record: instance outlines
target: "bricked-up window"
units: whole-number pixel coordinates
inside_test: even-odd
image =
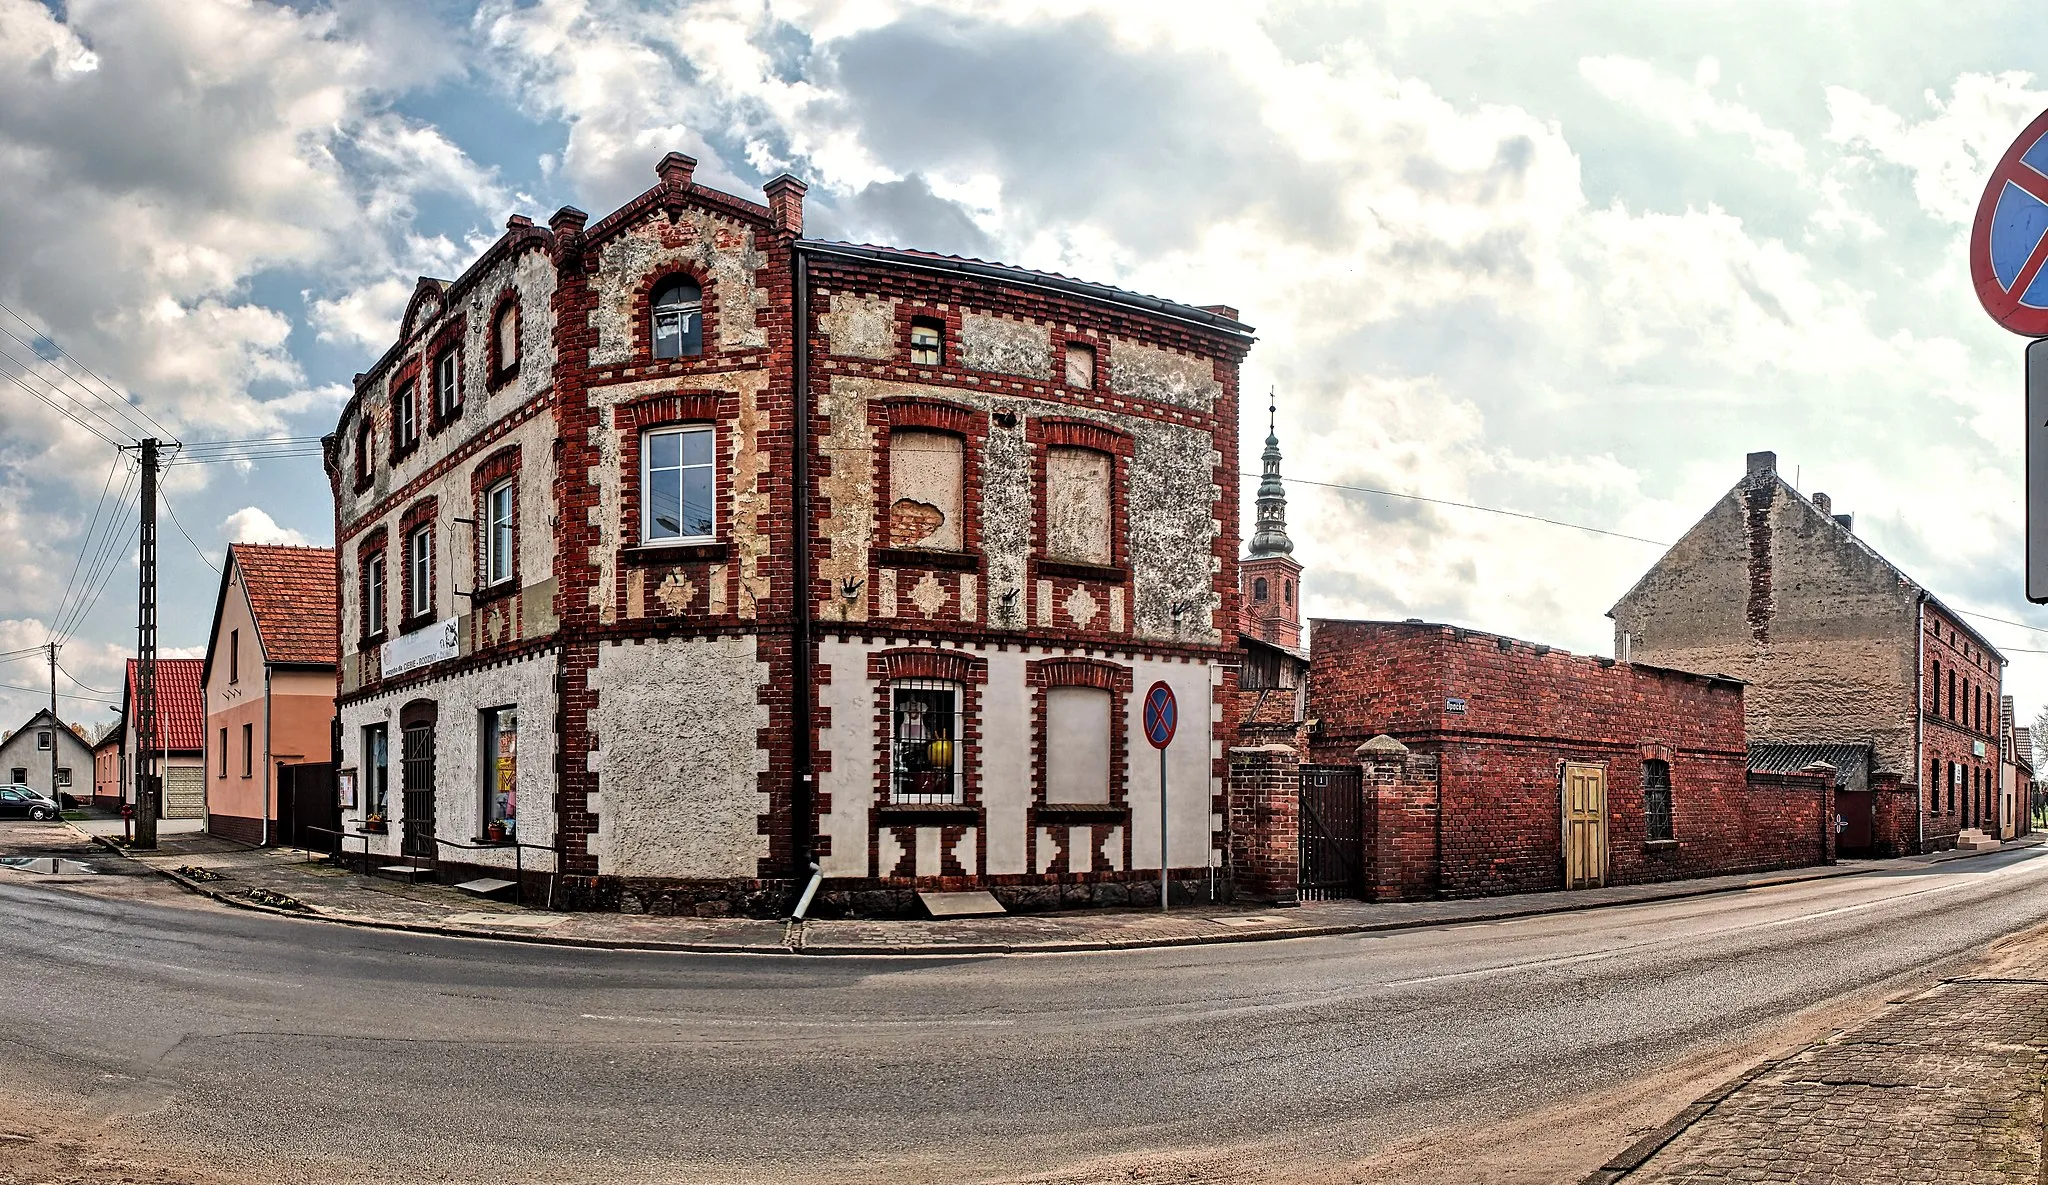
[[[228,775],[229,753],[228,749],[229,737],[227,728],[223,726],[218,731],[218,778],[225,779]]]
[[[385,601],[386,565],[384,551],[381,546],[364,557],[362,564],[362,636],[373,637],[382,633],[385,628],[386,605]]]
[[[1094,687],[1060,686],[1046,689],[1046,798],[1049,803],[1102,804],[1110,803],[1111,735],[1111,692]]]
[[[496,342],[496,365],[499,372],[509,372],[519,363],[519,305],[509,302],[499,314],[494,327]]]
[[[368,486],[374,476],[375,460],[375,432],[374,423],[366,411],[357,429],[355,448],[356,481],[359,488]]]
[[[964,501],[965,439],[951,433],[914,429],[891,430],[889,443],[890,499],[888,538],[890,547],[948,551],[960,551],[965,545],[962,522]]]
[[[410,600],[407,609],[408,616],[414,618],[424,617],[432,614],[433,533],[431,524],[417,529],[408,536],[406,543],[406,559],[408,566]]]
[[[1046,553],[1048,559],[1105,566],[1114,563],[1112,489],[1114,457],[1093,449],[1068,446],[1048,447],[1046,458]]]
[[[242,749],[241,776],[245,778],[254,777],[254,756],[253,723],[244,723],[242,727],[241,737]]]
[[[1957,673],[1952,669],[1948,676],[1947,717],[1952,721],[1956,718],[1957,696]]]
[[[483,797],[483,824],[487,839],[494,824],[500,829],[498,838],[513,841],[516,837],[518,713],[514,706],[484,709],[481,714]]]
[[[892,718],[891,746],[893,797],[899,803],[943,804],[961,802],[960,751],[962,687],[946,680],[896,680],[891,686]]]
[[[1650,841],[1665,841],[1673,839],[1672,790],[1669,763],[1658,759],[1644,761],[1643,787],[1646,828],[1646,839]]]
[[[938,366],[944,364],[944,325],[938,319],[926,317],[917,317],[912,320],[910,330],[910,361],[916,365]]]
[[[1940,714],[1942,673],[1939,662],[1935,661],[1932,665],[1933,672],[1930,687],[1930,704],[1928,710],[1931,714]]]
[[[670,359],[698,356],[702,354],[702,295],[700,286],[688,277],[678,276],[666,280],[656,288],[650,304],[651,336],[654,359]]]
[[[436,356],[433,372],[433,385],[434,407],[437,419],[445,421],[460,413],[461,399],[457,350],[451,348]]]
[[[509,480],[490,487],[485,496],[484,566],[485,584],[496,586],[513,578],[514,523],[514,484]]]
[[[1068,343],[1065,353],[1065,380],[1067,386],[1079,389],[1093,389],[1096,382],[1096,352],[1093,346],[1083,343]]]
[[[1948,800],[1946,813],[1952,815],[1956,814],[1958,792],[1962,781],[1963,771],[1960,764],[1951,763],[1949,770],[1949,779]]]
[[[362,755],[364,808],[367,815],[386,817],[388,810],[389,760],[388,745],[388,724],[366,725],[362,730]]]
[[[419,438],[419,425],[416,384],[409,381],[401,386],[393,401],[394,449],[402,453],[416,446]]]
[[[646,543],[710,542],[715,536],[715,496],[714,429],[706,426],[652,430],[643,435],[641,451],[641,540]]]

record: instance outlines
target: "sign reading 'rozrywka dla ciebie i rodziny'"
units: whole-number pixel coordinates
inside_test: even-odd
[[[2048,603],[2048,265],[2048,172],[2048,112],[2043,112],[2021,133],[1992,172],[1977,211],[1970,242],[1971,280],[1984,308],[2001,327],[2032,339],[2025,349],[2026,457],[2026,534],[2025,593],[2032,603]]]

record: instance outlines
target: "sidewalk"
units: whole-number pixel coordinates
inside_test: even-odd
[[[368,877],[310,861],[302,851],[248,848],[204,834],[162,836],[155,852],[124,854],[192,890],[230,905],[299,917],[416,932],[590,947],[678,951],[834,955],[969,955],[1114,950],[1324,936],[1497,920],[1729,892],[1917,866],[1988,853],[1956,853],[1644,885],[1466,900],[1375,904],[1356,901],[1313,902],[1294,908],[1229,906],[1179,907],[1170,912],[1096,910],[939,920],[899,919],[810,920],[797,927],[778,920],[537,911],[466,895],[448,887]],[[2004,850],[2041,844],[2044,836],[2007,843]]]
[[[1705,1098],[1585,1180],[1584,1185],[1719,1185],[1736,1182],[1797,1183],[1801,1185],[1913,1185],[1937,1181],[1962,1185],[2039,1185],[2043,1177],[2043,1075],[2048,1072],[2048,935],[2037,932],[1965,977],[1946,981],[1850,1030],[1743,1076]]]

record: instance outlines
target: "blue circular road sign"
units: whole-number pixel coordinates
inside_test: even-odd
[[[1147,739],[1154,748],[1163,749],[1172,741],[1176,731],[1178,718],[1176,697],[1171,687],[1163,681],[1154,683],[1147,693],[1144,703],[1144,728]]]

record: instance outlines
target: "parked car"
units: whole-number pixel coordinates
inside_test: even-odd
[[[0,788],[0,818],[26,818],[34,820],[48,820],[58,818],[59,810],[57,803],[28,786],[16,784]]]

